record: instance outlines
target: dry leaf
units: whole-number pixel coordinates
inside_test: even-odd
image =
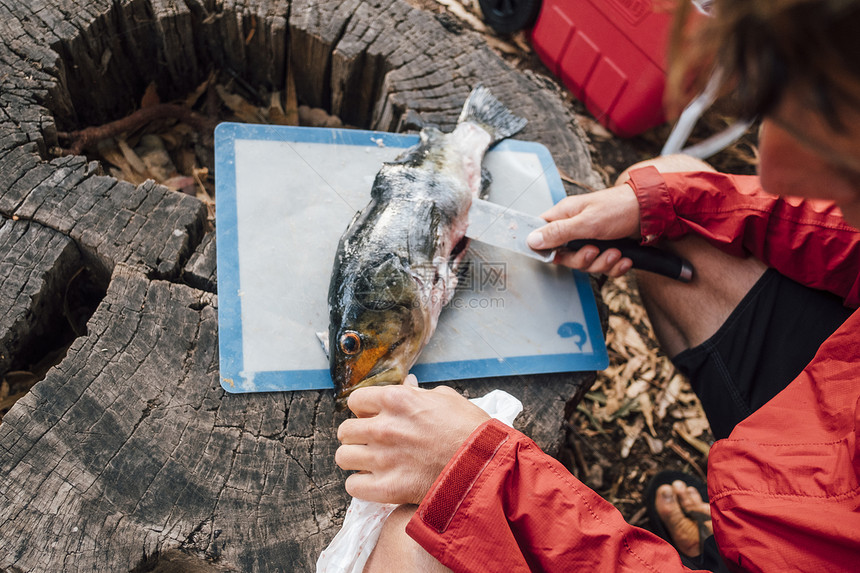
[[[633,325],[625,319],[621,319],[621,321],[616,321],[616,328],[621,329],[622,340],[624,345],[633,353],[642,354],[647,355],[651,353],[651,350]],[[612,326],[612,321],[610,316],[610,326]]]
[[[640,409],[643,414],[646,423],[652,436],[656,437],[657,435],[654,425],[653,412],[653,406],[649,395],[646,391],[638,395]]]
[[[607,397],[606,405],[603,408],[599,409],[594,416],[603,421],[607,421],[622,407],[622,401],[616,397],[611,395]]]
[[[663,452],[664,446],[663,442],[659,439],[648,434],[648,433],[641,434],[646,442],[648,446],[650,451],[653,455],[657,455]]]
[[[298,109],[299,124],[303,126],[337,128],[342,127],[342,123],[339,117],[328,114],[324,109],[318,108],[312,108],[301,104]]]
[[[514,55],[519,53],[519,49],[515,46],[496,37],[492,36],[488,36],[485,38],[487,43],[490,47],[495,49],[504,54],[510,55]]]
[[[198,191],[197,195],[201,200],[208,201],[213,201],[204,182],[208,180],[209,172],[208,168],[204,167],[202,168],[197,168],[193,169],[192,174],[198,186]]]
[[[204,82],[199,85],[193,92],[186,97],[184,104],[187,108],[192,108],[196,105],[200,98],[209,88],[213,84],[217,77],[216,73],[212,71]]]
[[[622,458],[627,458],[637,438],[639,437],[644,426],[644,420],[641,418],[637,418],[633,424],[628,426],[623,421],[619,420],[618,422],[625,434],[625,438],[622,440],[620,454]]]
[[[154,106],[162,102],[161,101],[157,92],[157,85],[153,80],[147,87],[141,100],[141,108],[145,108]]]
[[[440,4],[446,7],[453,14],[470,25],[469,26],[476,31],[481,32],[487,32],[488,29],[484,23],[477,17],[466,10],[460,3],[455,0],[435,0]]]
[[[671,439],[665,444],[671,449],[682,459],[690,465],[696,472],[703,481],[707,481],[707,477],[705,473],[688,452],[687,452],[680,446]]]
[[[21,398],[25,395],[40,378],[32,372],[20,370],[21,371],[7,371],[0,383],[0,419],[2,419],[2,412],[10,408]]]
[[[684,424],[688,433],[693,437],[700,437],[705,431],[710,429],[708,419],[703,415],[685,419]]]
[[[662,421],[668,410],[669,406],[675,404],[682,389],[686,382],[681,374],[676,374],[669,382],[659,398],[656,409],[657,418]]]
[[[288,125],[299,125],[298,112],[298,103],[292,64],[288,60],[285,94],[284,109],[286,120]]]
[[[626,387],[628,382],[637,378],[636,373],[648,362],[648,356],[645,354],[630,354],[628,359],[622,371],[619,376],[619,381],[624,383]]]
[[[701,440],[693,436],[687,431],[685,423],[682,421],[673,423],[673,429],[675,433],[679,435],[682,439],[701,453],[707,458],[709,454],[710,446]]]
[[[142,175],[147,175],[147,169],[145,164],[135,152],[124,138],[117,138],[116,142],[121,154],[135,172]]]
[[[650,387],[650,384],[645,380],[640,379],[635,381],[627,387],[625,394],[627,398],[636,398],[647,391]]]
[[[173,155],[178,172],[183,175],[189,176],[193,176],[193,170],[197,168],[197,157],[193,149],[186,146],[182,146],[175,151]]]
[[[148,172],[157,182],[161,183],[167,180],[178,172],[162,140],[158,135],[152,134],[146,134],[141,137],[139,144],[134,151],[145,165]]]
[[[622,406],[615,411],[611,417],[614,420],[626,417],[633,412],[638,410],[639,402],[635,399],[628,399],[621,405]]]
[[[287,114],[281,104],[281,92],[273,92],[270,98],[271,102],[266,114],[270,123],[278,125],[297,125],[297,123],[290,123],[291,119]]]
[[[657,374],[658,364],[658,359],[653,354],[648,357],[647,361],[639,375],[640,380],[650,387]]]
[[[184,175],[177,175],[166,180],[162,184],[175,191],[179,191],[192,196],[196,194],[196,181],[193,177]]]
[[[225,87],[219,84],[215,86],[216,93],[219,97],[236,116],[241,121],[247,123],[266,123],[266,119],[262,111],[257,107],[253,105],[239,95],[228,92]]]
[[[594,489],[602,489],[604,482],[604,472],[603,468],[600,464],[596,463],[590,466],[585,481]]]
[[[138,186],[150,178],[145,175],[140,174],[130,169],[127,172],[115,167],[109,167],[108,174],[116,179],[128,182]]]
[[[131,173],[133,171],[131,166],[120,151],[114,139],[113,138],[100,140],[97,144],[97,150],[103,160],[104,160],[123,171],[127,170]]]
[[[522,52],[526,54],[532,54],[532,48],[528,38],[528,33],[524,31],[520,31],[513,34],[512,38],[518,49]]]
[[[255,15],[251,15],[250,19],[251,23],[251,29],[247,35],[244,42],[246,46],[249,45],[256,32],[257,24],[257,20]]]

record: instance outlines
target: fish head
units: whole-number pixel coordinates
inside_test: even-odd
[[[349,266],[333,280],[329,294],[330,308],[329,344],[330,371],[337,391],[338,406],[343,407],[348,397],[356,388],[375,385],[401,384],[427,341],[426,320],[417,283],[409,269],[397,256],[391,255],[376,264],[361,265],[361,270]]]

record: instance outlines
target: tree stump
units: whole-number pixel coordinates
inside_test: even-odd
[[[333,462],[337,427],[347,414],[336,412],[331,391],[228,395],[219,387],[214,234],[205,232],[206,212],[200,201],[149,182],[136,186],[99,174],[96,164],[78,156],[51,158],[58,132],[114,120],[131,112],[148,84],[155,80],[165,101],[188,93],[214,69],[228,69],[254,86],[283,87],[290,68],[300,102],[325,108],[351,125],[395,132],[428,122],[450,130],[469,88],[482,81],[530,124],[519,137],[547,144],[561,171],[588,185],[599,186],[580,129],[556,92],[538,79],[511,69],[474,34],[448,25],[400,0],[113,0],[0,1],[0,267],[0,373],[46,354],[69,322],[62,310],[70,281],[84,268],[93,291],[104,295],[62,359],[13,407],[0,424],[0,571],[148,571],[173,550],[237,571],[308,571],[339,528],[348,503],[341,472]],[[552,454],[558,448],[566,406],[592,383],[592,372],[519,378],[463,381],[454,386],[474,397],[499,386],[522,398],[526,408],[516,425]]]

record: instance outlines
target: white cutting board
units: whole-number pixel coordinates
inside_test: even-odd
[[[269,126],[223,123],[216,129],[216,210],[221,384],[230,393],[333,388],[327,360],[315,332],[328,330],[327,286],[338,242],[355,213],[368,203],[373,180],[381,165],[417,142],[417,136],[355,130]],[[591,287],[585,275],[472,241],[469,248],[468,271],[452,302],[443,310],[436,333],[412,371],[421,382],[497,376],[603,369],[609,364]],[[548,149],[536,143],[507,139],[487,154],[484,164],[493,176],[489,200],[538,215],[566,195]]]

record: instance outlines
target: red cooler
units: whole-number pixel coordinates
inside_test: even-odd
[[[532,43],[540,58],[602,124],[619,136],[632,136],[664,122],[663,97],[666,75],[666,48],[673,16],[671,10],[675,3],[662,0],[545,0],[532,33]]]

